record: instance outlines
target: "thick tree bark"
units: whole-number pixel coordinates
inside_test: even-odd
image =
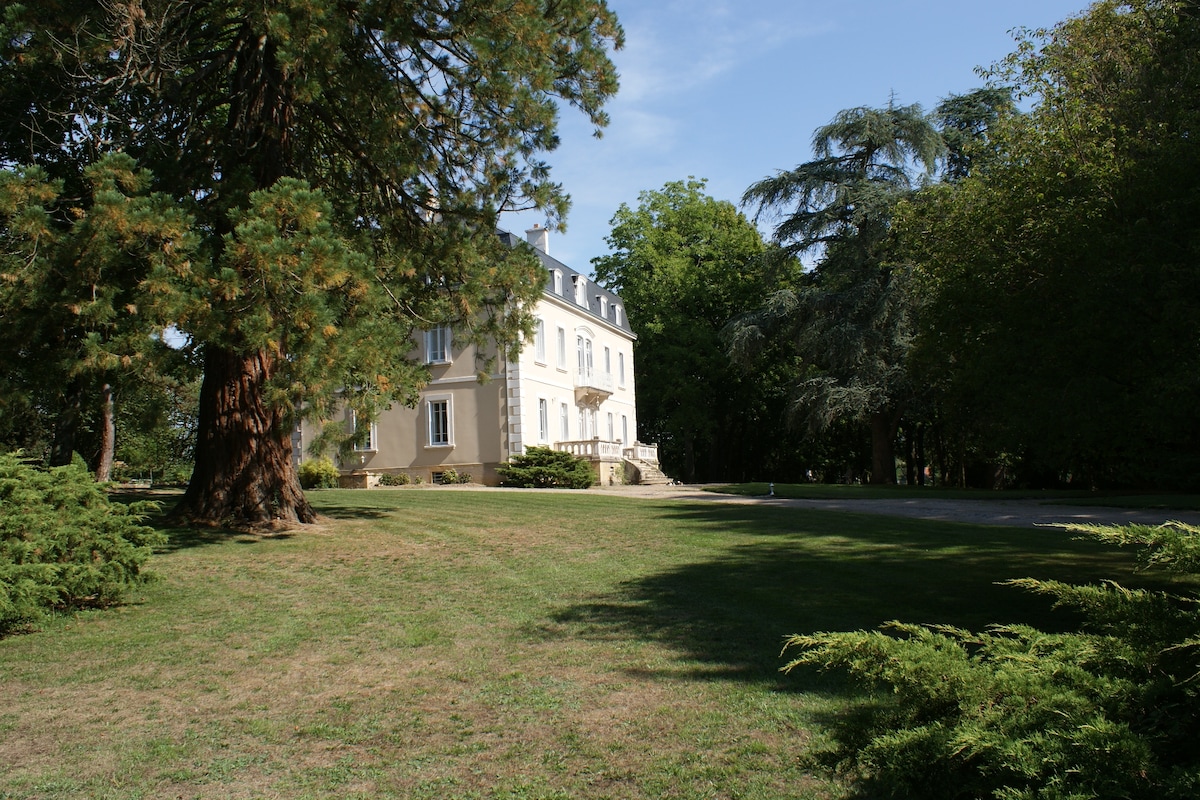
[[[174,514],[190,521],[211,524],[256,525],[275,523],[312,523],[317,516],[303,494],[292,459],[291,432],[282,413],[263,402],[274,361],[267,352],[244,354],[211,346],[206,350],[204,376],[201,390],[195,465],[191,482]]]
[[[101,389],[101,413],[99,459],[95,472],[95,477],[98,482],[108,482],[111,478],[112,470],[115,454],[115,414],[112,383],[104,382]]]
[[[872,415],[870,420],[872,444],[872,469],[870,479],[870,484],[896,484],[895,450],[894,441],[898,426],[897,415],[887,411],[881,411]]]

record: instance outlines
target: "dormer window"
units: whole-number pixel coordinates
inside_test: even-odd
[[[614,323],[619,326],[622,325],[622,307],[619,305],[614,305],[613,309]]]
[[[601,317],[608,319],[608,301],[606,297],[601,295],[596,297],[599,300],[600,312]]]
[[[563,291],[563,276],[561,271],[556,269],[552,271],[553,289],[554,294],[562,297]]]
[[[573,275],[575,300],[577,305],[583,306],[587,306],[586,291],[587,279],[581,275]]]

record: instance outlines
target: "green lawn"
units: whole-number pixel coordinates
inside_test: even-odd
[[[171,547],[150,562],[162,579],[124,607],[56,620],[35,633],[0,639],[0,798],[828,798],[839,788],[805,759],[821,735],[818,722],[843,704],[837,679],[814,674],[779,675],[781,638],[788,633],[864,628],[892,619],[971,626],[1021,620],[1057,626],[1044,601],[995,583],[1016,575],[1082,581],[1114,577],[1134,583],[1125,554],[1104,550],[1054,529],[1004,529],[742,505],[653,501],[601,494],[421,490],[323,491],[312,496],[329,521],[320,528],[274,538],[174,530]]]

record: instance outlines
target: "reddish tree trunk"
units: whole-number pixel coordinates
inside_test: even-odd
[[[203,383],[201,389],[195,466],[189,486],[175,513],[189,521],[211,524],[255,525],[274,523],[311,523],[317,516],[303,494],[292,459],[291,431],[283,413],[264,403],[265,390],[273,368],[273,358],[266,352],[243,354],[210,346],[206,351]]]
[[[99,458],[95,473],[95,477],[98,482],[108,482],[111,478],[115,452],[115,414],[112,384],[104,382],[101,389],[101,413]]]
[[[870,420],[872,444],[872,469],[870,479],[870,484],[896,484],[895,450],[894,442],[898,426],[898,417],[889,411],[881,411],[872,415]]]

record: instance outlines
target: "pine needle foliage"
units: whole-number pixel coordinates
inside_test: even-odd
[[[139,523],[155,508],[153,503],[120,504],[111,502],[103,486],[96,483],[81,461],[47,470],[38,469],[14,454],[0,454],[0,635],[35,622],[49,610],[112,605],[149,576],[141,570],[155,546],[166,543],[165,535]]]
[[[496,469],[501,476],[503,486],[522,488],[559,488],[586,489],[592,486],[595,480],[590,464],[585,460],[566,452],[543,447],[528,447],[525,453],[511,457],[507,464]]]
[[[894,622],[880,630],[790,636],[786,646],[795,654],[784,671],[807,665],[843,673],[868,692],[852,710],[835,720],[831,762],[856,780],[854,789],[862,796],[898,798],[995,798],[999,800],[1081,800],[1085,798],[1193,798],[1200,789],[1200,756],[1194,746],[1200,727],[1197,678],[1200,674],[1200,599],[1196,595],[1129,589],[1113,583],[1085,586],[1026,578],[1008,584],[1053,598],[1057,608],[1074,611],[1084,621],[1076,631],[1047,632],[1023,625],[995,626],[983,632]],[[1187,575],[1197,575],[1200,527],[1171,522],[1163,526],[1062,526],[1108,542],[1139,547],[1144,565]]]

